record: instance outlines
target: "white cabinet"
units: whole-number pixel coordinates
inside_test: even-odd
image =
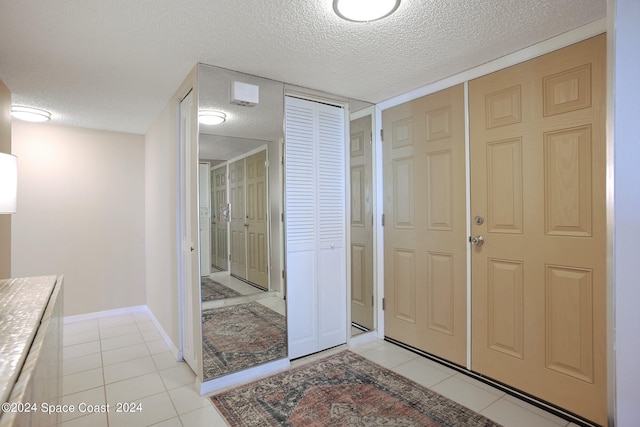
[[[346,282],[345,145],[345,113],[343,108],[287,96],[285,106],[285,224],[286,246],[287,310],[289,347],[289,357],[294,358],[346,343]]]
[[[61,414],[56,412],[49,413],[43,405],[59,405],[62,394],[62,276],[44,276],[38,277],[0,280],[0,369],[0,401],[9,403],[9,409],[0,413],[0,427],[37,426],[41,427],[56,426],[61,423]]]

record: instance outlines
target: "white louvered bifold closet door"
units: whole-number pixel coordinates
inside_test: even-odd
[[[345,147],[344,112],[342,108],[296,98],[286,97],[285,175],[285,206],[287,311],[289,346],[289,358],[296,358],[341,344],[346,343],[346,297],[345,164]]]

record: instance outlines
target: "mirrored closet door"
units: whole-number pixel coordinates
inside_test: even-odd
[[[345,342],[351,327],[350,313],[355,311],[347,300],[349,282],[355,277],[348,274],[347,262],[354,253],[346,245],[350,224],[348,220],[349,154],[349,111],[369,117],[369,121],[353,123],[356,132],[371,126],[372,108],[368,103],[322,93],[200,63],[198,67],[198,114],[218,118],[217,125],[200,122],[198,135],[200,239],[200,262],[202,377],[204,382],[276,361],[306,354],[289,348],[297,339],[291,330],[292,325],[301,326],[315,315],[323,323],[316,340],[322,345]],[[308,153],[300,152],[296,161],[294,152],[285,152],[285,94],[318,104],[325,115],[334,109],[341,121],[310,128],[311,136],[319,139],[316,146],[319,161],[314,169],[318,174],[310,179],[318,181],[318,187],[309,193],[324,207],[314,213],[319,227],[314,243],[317,253],[315,272],[321,275],[322,293],[305,300],[296,294],[306,282],[284,272],[297,262],[288,258],[285,268],[285,240],[289,249],[296,247],[288,238],[296,236],[295,222],[285,215],[285,163],[290,173],[305,168]],[[356,288],[352,289],[353,301],[372,300],[365,313],[355,313],[356,323],[367,330],[375,329],[371,273],[365,273],[367,290],[357,272]],[[374,191],[365,178],[358,183],[367,194],[364,201],[356,206],[369,222],[373,219],[370,207]],[[366,228],[359,237],[372,242],[372,229]],[[336,145],[323,139],[328,132],[335,134]],[[290,320],[291,310],[300,315]],[[365,169],[365,175],[372,175],[371,169]],[[358,253],[356,262],[360,263],[362,253]]]
[[[351,336],[375,330],[374,252],[374,219],[373,210],[374,206],[373,175],[373,108],[368,108],[351,114],[350,126],[349,155],[350,183],[350,258],[351,262],[350,289],[351,300],[350,304],[351,312]]]
[[[200,271],[203,381],[216,378],[287,357],[287,340],[285,298],[282,270],[281,242],[283,231],[281,219],[282,207],[282,165],[279,160],[283,142],[284,102],[284,84],[277,82],[211,66],[200,64],[198,68],[198,99],[199,116],[218,117],[218,124],[199,123],[199,165],[207,171],[199,174],[200,250]]]

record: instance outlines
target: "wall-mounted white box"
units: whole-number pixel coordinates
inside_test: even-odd
[[[251,84],[241,82],[233,81],[231,88],[231,103],[243,106],[251,107],[259,104],[259,86]]]

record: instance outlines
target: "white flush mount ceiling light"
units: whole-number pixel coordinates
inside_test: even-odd
[[[199,123],[207,125],[218,125],[226,121],[226,114],[222,112],[218,111],[203,111],[199,113]]]
[[[45,110],[40,109],[32,107],[21,106],[13,105],[11,108],[11,112],[12,116],[18,119],[31,122],[45,122],[51,119],[51,113]]]
[[[333,6],[334,10],[337,15],[346,20],[357,22],[370,22],[384,18],[392,14],[400,6],[400,0],[333,0]]]

